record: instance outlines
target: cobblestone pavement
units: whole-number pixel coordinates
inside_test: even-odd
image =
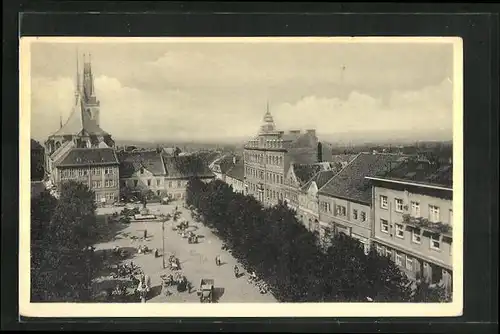
[[[163,269],[162,257],[155,258],[153,254],[135,254],[129,259],[123,261],[128,263],[132,261],[144,271],[151,279],[152,292],[148,302],[200,302],[196,292],[202,278],[215,279],[215,297],[218,302],[278,302],[270,293],[261,294],[255,286],[248,282],[248,273],[236,279],[234,275],[233,268],[237,261],[230,253],[221,250],[222,242],[206,227],[199,223],[194,223],[188,210],[183,207],[181,202],[175,202],[168,205],[150,204],[148,208],[152,214],[171,213],[177,207],[181,214],[181,219],[186,219],[193,228],[195,233],[202,236],[197,244],[188,244],[187,239],[181,237],[177,232],[172,229],[174,222],[165,222],[165,260],[168,259],[169,254],[173,254],[179,258],[181,266],[181,271],[193,285],[193,292],[178,292],[174,285],[170,289],[172,294],[168,297],[161,293],[161,274],[170,273],[170,269]],[[96,249],[112,249],[116,244],[120,247],[137,247],[141,245],[146,245],[151,249],[158,248],[162,254],[162,222],[133,222],[120,232],[121,236],[115,240],[95,245]],[[99,208],[97,214],[109,214],[115,211],[120,211],[124,208]],[[216,255],[221,255],[222,266],[215,265]],[[145,240],[141,240],[146,229],[149,237]],[[130,236],[135,236],[140,239],[131,239]],[[240,271],[244,269],[239,264]]]

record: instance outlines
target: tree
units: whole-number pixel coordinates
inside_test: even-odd
[[[444,286],[438,285],[432,285],[427,282],[418,279],[412,298],[414,302],[431,302],[435,303],[442,302],[451,302],[451,296]]]
[[[44,149],[42,145],[38,141],[31,139],[31,180],[36,181],[42,180],[44,176],[45,172],[44,163]]]
[[[95,196],[93,192],[87,186],[82,183],[70,180],[62,184],[61,188],[59,201],[54,214],[51,224],[52,236],[57,244],[70,249],[81,249],[89,245],[93,240],[96,230],[96,219],[95,215],[96,205],[94,200]]]
[[[273,293],[280,301],[289,302],[333,301],[366,301],[368,297],[376,300],[391,301],[409,301],[411,297],[409,282],[397,267],[386,258],[372,252],[367,256],[358,241],[341,234],[327,236],[324,249],[318,246],[318,239],[297,220],[295,212],[282,203],[270,208],[265,208],[253,197],[232,192],[230,187],[222,181],[216,180],[206,184],[198,179],[190,179],[187,188],[187,204],[195,207],[207,226],[211,227],[232,250],[233,255],[250,271],[254,271],[269,284]]]
[[[318,142],[317,149],[317,160],[318,162],[322,162],[323,160],[323,152],[322,143],[320,142]]]
[[[34,199],[32,209],[33,239],[31,245],[31,256],[32,300],[37,301],[62,301],[89,300],[90,285],[92,274],[91,255],[83,249],[92,243],[96,228],[94,193],[81,183],[70,181],[62,185],[60,199],[56,200],[48,194],[42,193],[38,199]]]

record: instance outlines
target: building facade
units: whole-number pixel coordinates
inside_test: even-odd
[[[366,176],[379,175],[387,173],[391,168],[392,164],[397,162],[400,157],[395,155],[383,154],[360,153],[354,159],[332,178],[318,191],[319,197],[319,214],[321,225],[320,237],[323,237],[332,233],[342,233],[357,240],[363,245],[365,252],[368,252],[371,246],[372,226],[372,192],[370,182],[365,179]]]
[[[300,189],[298,197],[299,201],[297,213],[299,219],[309,231],[314,232],[319,238],[320,236],[321,226],[319,214],[319,197],[318,193],[319,189],[325,185],[338,171],[334,170],[325,170],[319,172]]]
[[[276,204],[281,200],[285,200],[285,177],[291,163],[301,163],[305,164],[317,162],[317,158],[318,140],[314,130],[307,130],[305,134],[297,130],[290,131],[287,135],[282,131],[276,130],[273,118],[268,109],[264,117],[263,123],[257,136],[244,145],[244,169],[245,185],[247,194],[251,195],[267,206]]]
[[[136,198],[142,197],[151,198],[161,198],[168,197],[175,200],[181,200],[185,198],[187,184],[190,178],[196,177],[208,182],[214,179],[214,175],[202,159],[195,155],[175,156],[165,155],[155,149],[150,151],[122,152],[118,155],[120,163],[120,180],[122,187],[122,197],[134,196]]]
[[[452,285],[452,262],[453,194],[451,180],[452,166],[429,166],[429,162],[407,163],[385,177],[378,177],[370,178],[373,185],[373,192],[372,197],[374,212],[373,240],[379,253],[387,255],[412,279],[422,279],[431,284],[443,284],[450,292]]]
[[[241,160],[240,162],[235,162],[234,166],[227,171],[225,178],[225,182],[232,187],[233,191],[241,194],[246,195],[245,190],[244,166]]]
[[[78,149],[74,149],[63,159],[58,164],[54,173],[58,185],[69,180],[73,180],[87,185],[95,194],[95,199],[97,203],[106,204],[111,204],[119,200],[119,163],[115,151],[111,148],[96,149],[88,148],[82,148]]]

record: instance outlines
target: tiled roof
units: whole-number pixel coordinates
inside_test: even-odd
[[[194,155],[196,155],[204,161],[207,166],[214,162],[217,159],[221,156],[221,154],[217,152],[199,152]]]
[[[226,174],[230,169],[234,167],[233,158],[235,157],[232,155],[226,155],[219,159],[218,159],[215,165],[219,165],[219,166],[221,173]]]
[[[233,166],[233,167],[228,170],[226,174],[228,176],[241,181],[244,181],[244,164],[241,162],[238,163]]]
[[[53,134],[58,136],[69,135],[77,135],[84,131],[91,135],[108,136],[109,134],[100,128],[95,121],[91,119],[89,113],[83,109],[83,103],[80,97],[78,95],[78,99],[76,102],[72,112],[69,117],[65,124],[57,131]]]
[[[121,152],[118,156],[120,163],[120,178],[126,178],[132,176],[132,174],[141,168],[143,168],[155,175],[164,175],[165,173],[164,166],[161,153],[160,153],[155,150],[145,151]]]
[[[335,164],[336,163],[348,163],[352,161],[358,155],[352,154],[338,154],[336,155],[331,155],[333,156],[329,157],[328,162]]]
[[[115,153],[113,149],[109,148],[72,148],[66,156],[58,163],[57,167],[70,166],[82,166],[97,165],[118,164],[119,162]]]
[[[338,173],[319,190],[320,194],[348,199],[364,203],[371,203],[371,183],[364,178],[368,176],[379,177],[383,177],[393,168],[400,163],[401,156],[390,154],[381,154],[361,153]]]
[[[208,166],[204,160],[200,157],[195,155],[186,155],[188,156],[167,157],[163,157],[166,174],[167,177],[177,178],[196,177],[212,177],[215,175],[209,170]]]
[[[293,164],[294,173],[300,185],[304,185],[306,183],[315,175],[321,170],[322,170],[322,166],[318,164]]]
[[[453,178],[453,165],[446,163],[431,163],[427,161],[415,159],[409,159],[405,162],[392,170],[384,177],[388,179],[401,180],[424,184],[442,186],[452,188]]]
[[[324,171],[319,172],[303,186],[302,190],[307,190],[313,181],[314,182],[315,182],[318,189],[319,189],[325,185],[338,171],[334,170],[328,170]]]

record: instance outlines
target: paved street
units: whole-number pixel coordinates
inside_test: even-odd
[[[226,251],[221,250],[222,242],[207,228],[200,223],[194,223],[188,210],[182,207],[182,202],[175,202],[168,205],[147,205],[152,214],[171,213],[177,205],[183,219],[184,217],[196,229],[195,233],[202,236],[197,244],[188,244],[187,239],[182,238],[177,232],[172,230],[173,222],[165,222],[165,246],[166,260],[170,254],[176,255],[180,260],[182,272],[193,285],[193,289],[191,293],[186,292],[178,293],[175,286],[170,288],[173,294],[168,297],[160,293],[161,282],[160,274],[172,272],[162,267],[162,257],[155,258],[153,254],[135,254],[124,262],[132,261],[151,277],[152,296],[147,302],[199,302],[199,298],[196,293],[201,278],[210,278],[215,280],[215,296],[219,302],[276,302],[275,298],[269,293],[261,294],[255,286],[247,281],[248,275],[246,274],[237,279],[234,276],[233,268],[237,261]],[[146,245],[151,249],[158,248],[161,255],[162,243],[162,222],[133,222],[121,230],[118,238],[112,241],[95,245],[96,249],[112,249],[116,244],[120,247],[137,247],[141,245]],[[124,208],[98,208],[98,214],[109,214],[115,211],[120,211]],[[133,240],[130,236],[142,237],[146,228],[149,238],[145,241],[139,239]],[[221,255],[222,266],[216,266],[215,259],[216,255]],[[241,265],[239,265],[240,270],[243,270]]]

